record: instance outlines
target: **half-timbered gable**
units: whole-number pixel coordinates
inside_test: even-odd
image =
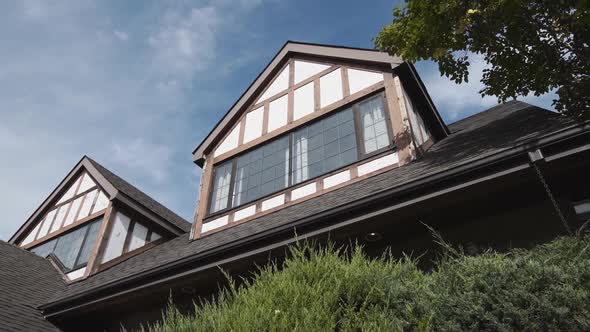
[[[68,281],[78,280],[102,269],[109,267],[166,239],[184,233],[188,228],[188,223],[177,217],[171,222],[161,216],[157,217],[158,212],[172,213],[136,189],[89,158],[84,157],[13,237],[11,242],[42,257],[49,257],[56,268],[60,270]],[[143,206],[149,199],[150,209]]]
[[[291,205],[313,198],[351,183],[410,162],[426,150],[437,139],[444,137],[448,133],[412,66],[395,57],[371,50],[343,48],[288,42],[194,153],[196,163],[204,166],[199,204],[196,217],[194,237],[224,229]]]

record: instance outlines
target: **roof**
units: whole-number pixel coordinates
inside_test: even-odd
[[[8,242],[15,243],[26,235],[26,232],[34,227],[36,222],[46,211],[54,205],[50,204],[55,201],[61,193],[65,191],[75,180],[82,170],[87,171],[107,194],[111,200],[121,198],[121,193],[126,198],[128,198],[137,203],[136,209],[145,209],[156,215],[155,221],[174,234],[178,235],[190,231],[191,223],[187,221],[149,196],[138,189],[89,157],[84,156],[72,169],[52,192],[18,230],[14,234]]]
[[[282,64],[293,54],[302,54],[335,59],[359,61],[367,63],[386,65],[393,68],[403,63],[402,59],[377,50],[321,44],[316,44],[291,41],[287,41],[262,71],[214,127],[213,129],[198,146],[193,152],[194,158],[198,165],[202,165],[205,154],[209,148],[222,138],[224,130],[231,126],[234,120],[238,118],[246,109],[250,102],[260,93],[265,86],[281,68]]]
[[[434,144],[420,160],[349,185],[317,197],[219,232],[191,241],[188,234],[177,237],[78,283],[73,284],[53,296],[50,302],[59,301],[101,288],[105,288],[123,281],[128,281],[142,273],[162,269],[166,266],[223,249],[223,245],[239,243],[241,241],[250,241],[254,236],[293,226],[299,222],[312,219],[345,206],[352,206],[364,200],[371,200],[376,195],[393,189],[411,185],[440,173],[472,162],[481,158],[494,156],[521,144],[535,140],[547,134],[572,126],[572,122],[552,112],[522,102],[514,101],[496,106],[451,125],[452,135]]]
[[[2,325],[0,329],[11,331],[60,331],[56,327],[44,319],[42,314],[35,308],[47,300],[54,293],[64,289],[66,285],[60,274],[53,266],[49,260],[45,259],[0,240],[0,321]]]
[[[86,157],[92,164],[116,189],[159,216],[173,224],[185,232],[190,232],[191,223],[187,221],[137,188],[112,172],[97,162],[90,158]]]

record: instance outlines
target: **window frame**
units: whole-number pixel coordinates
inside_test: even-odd
[[[85,267],[88,265],[88,262],[82,263],[79,262],[82,251],[88,240],[90,230],[95,223],[99,224],[103,222],[103,215],[87,222],[60,235],[56,237],[52,238],[45,242],[28,249],[33,254],[37,255],[33,250],[50,242],[54,241],[51,252],[43,258],[51,256],[58,264],[64,273],[69,273]],[[73,267],[70,269],[66,268],[61,260],[54,252],[58,245],[60,240],[66,236],[84,227],[86,228],[83,238],[77,250],[76,256]],[[98,232],[97,234],[97,241],[98,239]]]
[[[386,151],[397,149],[394,134],[391,123],[390,111],[387,102],[387,98],[384,89],[380,89],[376,91],[345,105],[338,108],[311,121],[306,122],[290,130],[285,133],[263,143],[254,146],[247,150],[233,156],[229,159],[212,166],[211,179],[212,183],[207,194],[208,201],[206,213],[204,218],[211,218],[222,215],[230,211],[253,203],[275,195],[286,190],[307,184],[319,178],[371,158]],[[357,159],[353,162],[345,164],[340,167],[307,179],[297,183],[293,183],[293,164],[292,160],[293,154],[293,133],[304,127],[321,121],[346,109],[352,109],[357,149]],[[284,138],[286,135],[289,141],[288,176],[288,183],[285,188],[269,193],[254,200],[249,201],[232,207],[234,188],[236,179],[237,161],[239,157],[265,145]],[[388,136],[389,136],[389,144],[384,147],[368,153],[365,152],[364,141],[364,134],[362,124],[360,117],[360,109],[359,105],[373,98],[381,98]],[[231,162],[230,185],[226,208],[211,213],[211,207],[214,189],[214,182],[217,166]]]

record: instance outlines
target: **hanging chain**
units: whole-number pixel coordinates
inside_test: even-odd
[[[565,217],[558,203],[553,194],[542,173],[539,167],[536,162],[531,162],[532,165],[537,175],[543,186],[545,191],[550,199],[555,210],[560,220],[563,224],[567,232],[571,235],[573,234]]]

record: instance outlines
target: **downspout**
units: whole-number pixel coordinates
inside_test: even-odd
[[[535,172],[535,173],[543,187],[545,192],[550,200],[553,206],[555,212],[565,229],[569,235],[574,235],[562,210],[554,196],[551,189],[548,184],[545,178],[541,169],[540,165],[545,163],[545,159],[540,149],[537,149],[531,152],[528,152],[530,163]]]

